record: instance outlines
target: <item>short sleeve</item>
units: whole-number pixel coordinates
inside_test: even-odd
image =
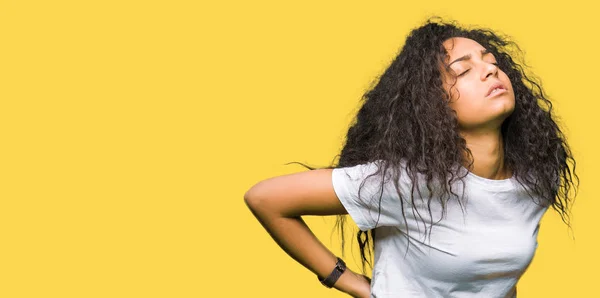
[[[389,169],[382,187],[382,178],[381,173],[375,174],[377,170],[377,162],[370,162],[350,167],[334,168],[332,171],[332,182],[334,190],[338,198],[350,216],[358,226],[360,230],[365,231],[382,226],[399,226],[403,223],[400,199],[393,182],[390,178]],[[359,186],[365,181],[360,192],[360,199],[359,196]],[[398,187],[402,187],[402,182]]]

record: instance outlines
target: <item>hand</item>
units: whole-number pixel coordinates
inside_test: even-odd
[[[363,278],[362,279],[367,281],[368,283],[368,288],[359,294],[359,296],[354,296],[354,298],[370,298],[370,294],[371,280],[368,276],[360,274],[359,278]],[[364,282],[363,283],[364,285]]]
[[[369,283],[370,285],[371,283],[371,278],[367,277],[369,276],[363,275],[362,275]]]
[[[356,273],[349,269],[347,269],[334,286],[339,290],[344,292],[355,298],[370,298],[371,279],[364,275]]]

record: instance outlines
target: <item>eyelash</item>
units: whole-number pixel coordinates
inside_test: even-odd
[[[470,69],[467,70],[457,76],[459,77],[467,73]],[[494,65],[498,66],[498,63],[491,63]]]

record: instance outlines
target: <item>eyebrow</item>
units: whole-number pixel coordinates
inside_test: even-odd
[[[454,63],[471,59],[471,54],[468,54],[463,56],[459,58],[458,58],[449,64],[447,65],[447,69],[448,68]],[[484,49],[482,50],[481,51],[481,56],[485,55],[486,54],[491,53],[488,49]]]

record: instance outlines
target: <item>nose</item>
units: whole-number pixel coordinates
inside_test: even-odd
[[[485,63],[484,61],[484,70],[483,70],[481,79],[482,81],[489,77],[490,75],[496,76],[498,72],[498,68],[495,64],[489,63]]]

